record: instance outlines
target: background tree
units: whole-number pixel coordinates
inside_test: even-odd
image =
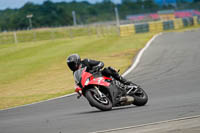
[[[124,0],[119,4],[115,4],[110,0],[104,0],[100,2],[93,4],[84,1],[82,2],[78,2],[74,1],[70,2],[62,2],[54,3],[49,0],[40,5],[29,2],[19,9],[6,9],[0,12],[0,30],[5,31],[10,30],[23,29],[27,29],[29,25],[28,19],[25,17],[29,14],[33,14],[32,22],[34,28],[41,27],[63,26],[72,25],[73,23],[72,15],[72,11],[76,11],[77,23],[80,24],[85,24],[97,22],[102,21],[106,21],[115,20],[114,8],[118,6],[119,13],[121,19],[125,19],[127,15],[146,13],[156,12],[163,9],[175,9],[175,6],[170,5],[160,6],[154,3],[154,0]],[[190,3],[186,3],[185,0],[177,0],[178,4],[177,10],[182,9],[200,9],[200,0],[195,0]]]

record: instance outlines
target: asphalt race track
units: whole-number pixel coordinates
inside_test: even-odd
[[[191,116],[200,115],[200,31],[189,31],[191,32],[171,33],[165,33],[155,39],[149,48],[144,53],[136,69],[127,75],[127,78],[141,85],[146,91],[149,96],[149,101],[147,105],[142,107],[129,106],[120,108],[115,108],[111,111],[105,112],[98,111],[97,109],[90,107],[85,98],[77,100],[75,95],[67,97],[18,108],[0,111],[0,133],[82,133],[98,131],[135,125],[161,121]]]

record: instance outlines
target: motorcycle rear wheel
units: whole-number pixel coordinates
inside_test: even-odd
[[[137,106],[144,106],[148,101],[148,96],[145,91],[141,88],[139,88],[139,89],[136,93],[132,95],[134,97],[134,101],[133,104]]]
[[[106,97],[105,94],[103,94],[105,97],[102,98],[98,97],[98,96],[95,92],[90,89],[91,90],[88,90],[85,92],[85,96],[89,102],[90,104],[91,105],[103,111],[108,111],[112,109],[112,103],[108,97]]]

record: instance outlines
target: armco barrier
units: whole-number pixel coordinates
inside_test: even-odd
[[[194,17],[186,18],[182,18],[166,21],[160,21],[145,23],[136,24],[122,25],[120,27],[120,36],[125,36],[132,35],[136,33],[152,32],[159,33],[157,32],[162,32],[164,30],[176,29],[180,29],[184,27],[195,25],[199,25],[200,23],[200,16],[196,16]]]

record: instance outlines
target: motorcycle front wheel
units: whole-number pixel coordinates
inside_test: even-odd
[[[88,89],[85,93],[85,96],[89,102],[91,106],[93,106],[103,111],[107,111],[112,109],[112,103],[108,97],[103,93],[102,92],[103,96],[104,97],[100,97],[96,92],[91,89],[89,91]]]

